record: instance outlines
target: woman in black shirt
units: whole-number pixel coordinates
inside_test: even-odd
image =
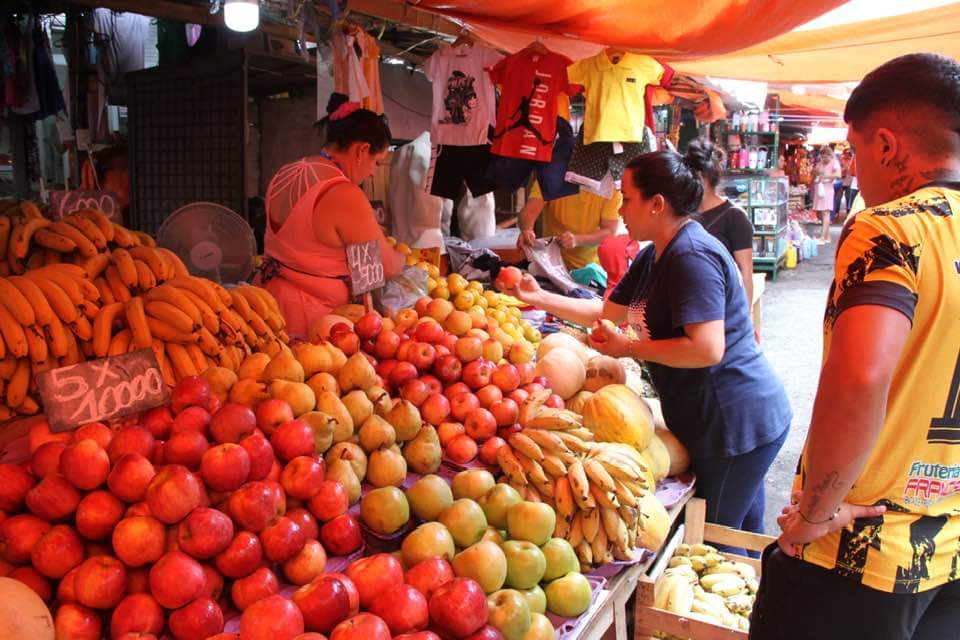
[[[704,138],[697,138],[690,143],[686,155],[687,162],[700,174],[704,195],[698,212],[693,216],[709,233],[720,241],[732,255],[742,278],[749,308],[753,301],[753,226],[744,211],[717,193],[720,171],[723,164],[723,151]]]

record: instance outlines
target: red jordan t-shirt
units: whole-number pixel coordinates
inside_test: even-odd
[[[551,158],[556,130],[558,98],[561,93],[573,93],[568,85],[566,69],[572,62],[564,56],[550,52],[545,54],[528,50],[523,50],[500,61],[488,71],[494,83],[502,86],[501,98],[497,113],[495,132],[491,153],[502,156],[548,162]]]

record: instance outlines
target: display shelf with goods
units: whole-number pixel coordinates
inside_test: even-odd
[[[785,236],[787,228],[788,193],[788,182],[786,177],[780,177],[757,175],[723,175],[717,189],[736,205],[744,209],[754,228],[753,248],[754,254],[754,270],[771,272],[771,277],[775,281],[786,255],[787,244]]]

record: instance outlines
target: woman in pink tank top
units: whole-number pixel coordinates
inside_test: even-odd
[[[266,198],[267,224],[265,239],[266,263],[259,282],[277,298],[291,337],[306,337],[311,323],[351,299],[346,245],[373,240],[379,241],[386,279],[399,274],[404,264],[403,256],[388,245],[371,207],[359,184],[374,173],[378,161],[385,156],[391,137],[389,129],[381,116],[350,102],[341,94],[333,94],[327,108],[330,115],[321,122],[326,131],[326,141],[320,155],[302,159],[282,167],[270,182]]]

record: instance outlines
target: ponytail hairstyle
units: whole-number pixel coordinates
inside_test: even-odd
[[[392,138],[391,133],[384,116],[360,107],[358,103],[350,102],[348,96],[336,92],[331,95],[326,108],[327,116],[315,124],[321,132],[324,147],[340,151],[346,150],[354,143],[368,143],[372,153],[379,153],[387,148]]]
[[[669,204],[677,217],[689,216],[697,212],[703,196],[703,185],[698,171],[691,166],[686,159],[675,152],[665,150],[640,155],[628,164],[634,186],[648,199],[660,193]]]
[[[699,173],[710,187],[715,189],[718,184],[722,167],[725,161],[725,153],[721,148],[715,145],[708,139],[700,137],[689,142],[685,159],[686,164]]]

